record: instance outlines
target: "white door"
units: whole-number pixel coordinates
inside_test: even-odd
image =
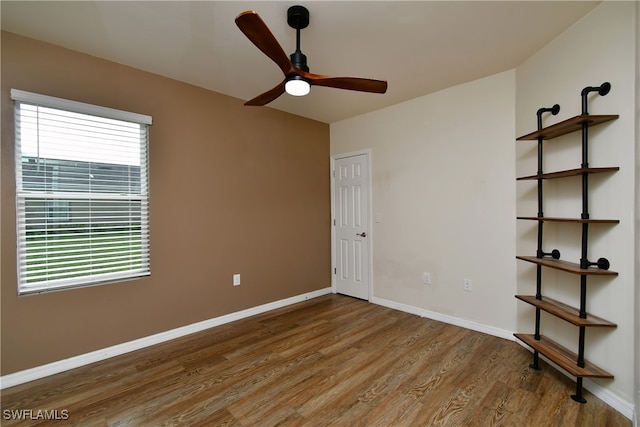
[[[368,153],[344,157],[335,158],[334,200],[335,224],[334,252],[335,256],[335,280],[336,292],[362,299],[369,300],[370,292],[369,267],[369,243],[370,239],[369,220],[369,176]]]

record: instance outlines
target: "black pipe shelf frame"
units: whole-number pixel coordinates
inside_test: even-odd
[[[521,137],[516,141],[537,141],[538,170],[536,174],[517,178],[517,180],[537,180],[538,212],[535,216],[520,216],[516,219],[537,221],[537,250],[535,256],[517,256],[516,259],[536,264],[536,295],[514,295],[517,299],[535,307],[535,334],[515,333],[515,337],[533,349],[533,362],[530,367],[540,371],[539,354],[544,356],[576,378],[576,393],[570,397],[581,404],[586,402],[583,396],[583,378],[613,378],[612,374],[584,359],[586,327],[616,328],[616,324],[586,312],[587,298],[587,277],[596,275],[601,276],[617,276],[618,273],[609,270],[609,261],[605,258],[599,258],[596,262],[588,261],[588,232],[590,224],[616,224],[620,221],[616,219],[594,219],[589,217],[589,175],[596,173],[615,173],[620,167],[590,167],[588,161],[588,131],[590,127],[618,119],[619,115],[589,115],[587,107],[588,96],[592,92],[598,92],[599,96],[604,96],[611,90],[611,85],[606,82],[597,87],[586,87],[581,91],[582,105],[581,114],[547,127],[542,127],[542,115],[549,112],[553,115],[557,115],[560,109],[560,105],[540,108],[537,112],[537,130]],[[543,211],[543,180],[565,178],[575,176],[582,177],[582,212],[579,218],[545,217]],[[582,132],[582,162],[579,168],[553,172],[543,172],[543,141],[558,137],[578,131]],[[561,260],[560,250],[554,249],[548,253],[543,250],[543,226],[545,222],[568,223],[580,224],[582,230],[581,249],[581,258],[578,263]],[[580,276],[580,307],[576,308],[542,295],[542,267],[556,269]],[[577,354],[541,334],[541,311],[545,312],[577,326],[579,330]]]

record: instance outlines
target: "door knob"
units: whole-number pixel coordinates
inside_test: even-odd
[[[362,237],[366,237],[366,232],[361,232],[363,233],[358,233],[355,235]]]

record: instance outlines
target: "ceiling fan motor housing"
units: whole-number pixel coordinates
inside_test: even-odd
[[[306,55],[303,54],[300,50],[296,50],[293,54],[290,55],[290,59],[293,64],[298,68],[307,72],[309,72],[309,68],[307,64],[307,60]]]

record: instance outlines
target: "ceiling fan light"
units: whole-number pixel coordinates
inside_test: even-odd
[[[289,94],[295,96],[302,96],[307,95],[310,91],[310,84],[300,76],[296,76],[285,83],[285,91]]]

